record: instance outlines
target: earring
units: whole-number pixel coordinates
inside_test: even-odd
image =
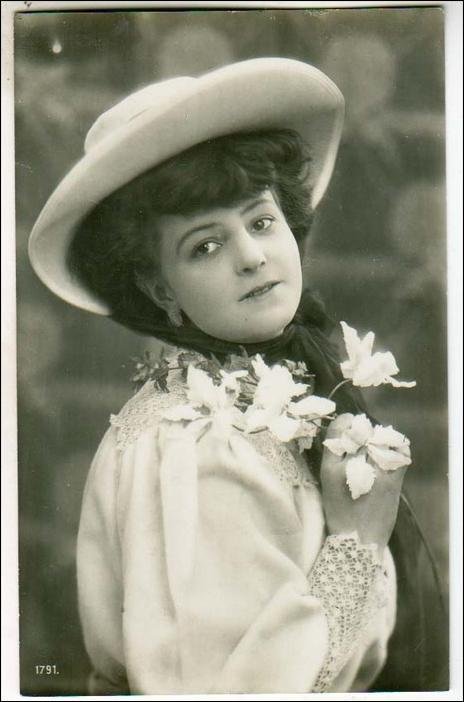
[[[172,304],[167,311],[168,318],[172,326],[177,327],[182,326],[183,322],[182,314],[180,308],[176,304]]]

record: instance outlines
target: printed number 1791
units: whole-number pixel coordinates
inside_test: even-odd
[[[60,673],[59,672],[56,665],[54,664],[52,665],[48,664],[46,665],[36,665],[35,667],[35,671],[36,675],[57,675]]]

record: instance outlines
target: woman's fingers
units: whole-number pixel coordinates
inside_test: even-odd
[[[402,484],[406,470],[405,466],[392,471],[386,471],[374,466],[375,475],[373,484],[369,492],[354,499],[347,484],[346,465],[350,457],[341,458],[326,450],[324,454],[321,469],[321,476],[323,501],[328,527],[330,533],[346,533],[357,531],[362,541],[366,543],[376,543],[382,547],[387,544],[394,526],[396,519]]]

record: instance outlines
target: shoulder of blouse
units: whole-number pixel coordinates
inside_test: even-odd
[[[135,444],[140,437],[148,430],[158,430],[161,424],[171,428],[173,434],[178,440],[186,429],[185,424],[167,422],[165,416],[168,410],[180,405],[188,405],[187,386],[181,369],[176,369],[176,358],[180,352],[175,347],[169,357],[172,369],[169,373],[167,383],[167,391],[160,390],[153,381],[147,381],[139,391],[127,401],[119,413],[110,417],[110,427],[111,443],[116,450],[121,453]],[[296,486],[314,484],[314,479],[311,475],[305,462],[295,446],[280,441],[269,432],[265,431],[255,434],[240,435],[273,470],[281,481],[290,486]],[[229,432],[214,432],[215,439],[222,438],[227,443]],[[214,433],[206,432],[205,440]],[[154,431],[153,438],[158,437],[159,431]],[[201,354],[194,354],[201,358]]]
[[[118,450],[122,451],[130,445],[134,443],[145,430],[158,424],[163,418],[163,414],[169,409],[179,404],[186,402],[186,395],[185,384],[182,380],[180,371],[175,371],[169,374],[167,391],[159,390],[153,381],[147,381],[137,393],[129,399],[120,411],[110,417],[110,423],[116,433],[116,445]]]

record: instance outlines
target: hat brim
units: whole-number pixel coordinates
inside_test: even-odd
[[[331,80],[316,68],[292,59],[269,58],[251,60],[227,66],[182,84],[179,93],[169,106],[152,105],[94,147],[78,162],[60,183],[45,205],[32,231],[29,242],[29,256],[34,269],[41,280],[56,294],[71,304],[97,314],[108,315],[112,313],[106,304],[85,288],[72,274],[66,265],[67,251],[77,225],[101,200],[142,173],[196,144],[228,133],[276,128],[288,128],[296,130],[310,146],[312,158],[310,178],[312,190],[312,206],[316,207],[325,191],[333,170],[342,130],[344,111],[343,96]]]

